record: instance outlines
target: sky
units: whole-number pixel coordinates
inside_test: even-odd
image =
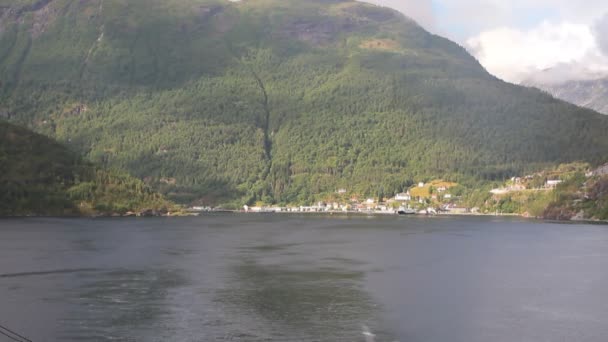
[[[608,77],[608,0],[406,0],[365,0],[365,1],[397,9],[415,20],[428,30],[451,39],[468,49],[489,72],[507,81],[518,83],[529,80],[551,83],[566,81]]]

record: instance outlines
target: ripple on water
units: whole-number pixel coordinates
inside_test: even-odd
[[[77,293],[65,293],[66,298],[72,305],[75,311],[64,320],[65,329],[62,338],[67,341],[132,341],[141,340],[141,336],[147,335],[146,331],[155,330],[158,323],[171,313],[166,303],[170,290],[187,284],[186,278],[177,270],[129,270],[125,269],[93,274],[83,274],[83,285],[79,287]]]
[[[361,328],[362,324],[376,324],[378,309],[366,292],[362,288],[363,272],[311,267],[294,269],[275,265],[263,265],[254,261],[245,260],[233,267],[233,276],[227,288],[217,292],[216,302],[225,309],[230,320],[238,323],[231,326],[231,336],[235,338],[243,334],[247,335],[246,339],[233,339],[248,341],[360,341],[362,337]]]

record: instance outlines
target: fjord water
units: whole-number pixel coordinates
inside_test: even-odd
[[[480,342],[535,341],[606,341],[608,326],[608,227],[600,225],[557,224],[516,219],[385,217],[331,217],[264,215],[213,215],[194,218],[160,219],[14,219],[0,221],[0,322],[38,341],[364,341],[363,326],[369,326],[378,341]]]

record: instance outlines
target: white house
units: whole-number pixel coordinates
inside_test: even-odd
[[[493,189],[489,192],[495,195],[501,195],[506,194],[510,191],[508,189],[502,188],[496,188],[498,189]]]
[[[408,193],[400,193],[396,195],[395,198],[396,201],[411,201],[411,195]]]

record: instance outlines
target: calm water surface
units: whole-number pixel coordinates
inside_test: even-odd
[[[425,342],[608,341],[608,227],[599,225],[571,225],[533,222],[516,219],[379,217],[329,217],[230,215],[216,215],[193,218],[167,219],[38,219],[0,220],[0,321],[35,341],[364,341],[362,326],[369,326],[378,341]]]

